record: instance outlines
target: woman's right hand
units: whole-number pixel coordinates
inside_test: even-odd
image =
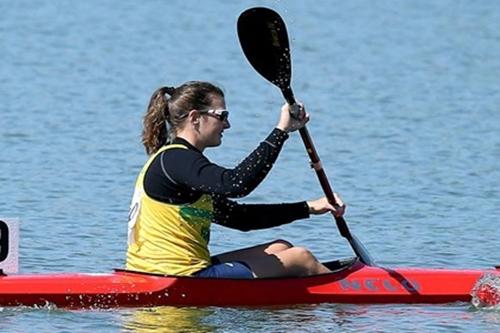
[[[286,102],[281,109],[281,114],[279,122],[276,127],[286,132],[291,132],[295,131],[304,127],[309,120],[309,114],[306,113],[304,105],[302,103],[298,103],[293,107],[298,107],[299,111],[298,117],[296,118],[293,117],[290,112],[291,106]]]
[[[328,200],[326,196],[315,200],[307,201],[307,206],[308,204],[310,214],[318,215],[323,214],[328,212],[332,212],[337,217],[341,217],[344,215],[346,208],[345,204],[337,193],[333,193],[336,202],[333,206]]]

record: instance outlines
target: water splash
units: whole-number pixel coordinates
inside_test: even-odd
[[[472,298],[471,302],[475,308],[485,308],[495,310],[500,310],[500,275],[495,274],[487,273],[480,278],[476,283],[472,290],[471,294]]]

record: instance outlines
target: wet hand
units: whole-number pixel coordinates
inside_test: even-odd
[[[329,200],[325,197],[310,201],[307,202],[309,209],[309,213],[313,215],[318,215],[323,214],[328,212],[332,212],[337,217],[342,217],[345,212],[346,206],[338,194],[334,193],[335,200],[337,204],[333,205],[327,201]]]
[[[286,132],[291,132],[295,131],[304,127],[309,120],[309,114],[306,113],[304,105],[302,103],[298,103],[294,105],[290,106],[289,104],[285,103],[281,109],[281,114],[279,122],[276,127]],[[296,118],[292,116],[291,111],[295,111],[293,112],[298,114]],[[299,110],[291,110],[295,108]]]

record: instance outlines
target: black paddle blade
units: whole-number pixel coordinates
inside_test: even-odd
[[[283,20],[278,13],[268,8],[260,7],[245,10],[238,18],[237,27],[239,40],[244,53],[250,63],[256,71],[269,81],[280,88],[283,92],[290,89],[291,75],[291,64],[289,43],[286,26]]]

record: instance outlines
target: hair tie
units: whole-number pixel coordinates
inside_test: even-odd
[[[176,88],[174,87],[166,87],[165,90],[168,95],[172,96],[175,92]]]

